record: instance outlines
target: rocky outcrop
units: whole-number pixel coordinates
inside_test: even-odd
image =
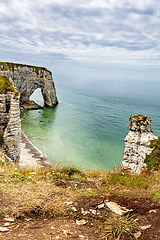
[[[157,139],[157,137],[153,135],[153,132],[151,126],[151,120],[150,116],[144,115],[131,115],[130,117],[128,126],[129,132],[125,139],[124,138],[125,144],[124,156],[123,158],[122,167],[123,169],[132,173],[136,173],[139,174],[146,165],[144,162],[147,153],[148,154],[149,154],[153,151],[150,147],[150,141],[154,139]]]
[[[52,108],[53,107],[58,103],[57,97],[56,96],[56,92],[54,84],[52,77],[52,73],[48,70],[45,68],[41,67],[37,67],[26,65],[12,63],[0,62],[0,75],[4,75],[4,74],[8,76],[12,79],[14,85],[20,94],[20,104],[22,105],[26,103],[30,103],[29,99],[33,92],[38,88],[42,89],[41,90],[45,105]]]
[[[20,112],[19,103],[20,95],[18,91],[14,88],[10,82],[8,77],[6,76],[0,76],[0,150],[6,154],[10,159],[15,161],[19,161],[20,157],[20,152],[21,146],[20,139],[21,129]]]

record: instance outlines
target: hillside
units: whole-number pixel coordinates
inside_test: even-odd
[[[112,172],[100,171],[83,172],[73,167],[68,167],[56,166],[52,168],[36,170],[36,171],[15,168],[1,162],[0,167],[0,238],[5,239],[93,239],[160,239],[160,171],[145,173],[138,175],[131,175],[114,169]],[[122,207],[126,207],[129,211],[123,208],[122,216],[114,212],[110,209],[117,206],[115,203]],[[4,162],[4,155],[1,153],[1,158]]]

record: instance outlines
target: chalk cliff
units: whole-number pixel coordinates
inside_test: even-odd
[[[140,173],[145,166],[146,168],[146,164],[144,162],[146,155],[146,154],[150,154],[152,150],[150,147],[150,141],[154,139],[157,139],[157,137],[153,135],[153,132],[151,126],[151,120],[150,116],[139,114],[141,115],[131,115],[130,117],[128,126],[129,132],[125,139],[124,138],[125,144],[124,156],[123,158],[122,167],[123,169],[131,172],[132,173]]]
[[[20,152],[21,146],[20,139],[21,129],[20,112],[19,103],[20,95],[18,91],[14,88],[10,81],[8,76],[4,75],[0,77],[0,150],[2,150],[10,159],[15,161],[19,161],[20,157]]]
[[[52,73],[48,70],[46,68],[40,67],[36,67],[32,66],[13,63],[4,62],[0,62],[0,75],[5,75],[9,76],[11,80],[12,79],[14,85],[20,94],[20,104],[22,105],[25,103],[30,103],[29,99],[33,92],[38,88],[42,89],[41,90],[45,105],[52,108],[53,107],[58,103],[56,92],[54,84],[52,77]]]

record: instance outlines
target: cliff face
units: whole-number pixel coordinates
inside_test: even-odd
[[[19,103],[20,95],[16,89],[14,89],[7,76],[0,76],[0,148],[10,159],[15,161],[19,161],[20,157],[20,152],[21,146],[20,139],[21,129],[20,112]]]
[[[0,62],[0,75],[4,74],[8,76],[12,79],[14,85],[20,94],[20,104],[22,105],[25,103],[29,103],[29,99],[33,92],[38,88],[42,89],[41,90],[45,105],[49,107],[54,107],[58,102],[56,95],[56,92],[54,84],[52,77],[52,73],[45,68],[37,67],[26,65],[12,63],[8,63]]]
[[[125,143],[124,158],[123,156],[122,168],[133,173],[140,173],[145,166],[146,168],[146,163],[145,165],[144,160],[146,156],[146,154],[150,154],[152,150],[150,147],[150,141],[157,138],[157,137],[153,135],[151,125],[151,120],[150,116],[144,115],[131,115],[130,117],[128,126],[129,132],[125,139],[124,138]]]

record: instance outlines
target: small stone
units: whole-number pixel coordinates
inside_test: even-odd
[[[76,224],[79,225],[84,225],[88,223],[88,221],[86,221],[82,219],[83,220],[76,220]]]
[[[139,226],[140,229],[143,230],[147,229],[151,227],[151,225],[146,225],[144,226]]]
[[[82,208],[81,207],[81,212],[83,215],[87,215],[89,212],[90,211],[86,211]]]
[[[75,212],[77,212],[77,209],[74,207],[72,207],[72,210]]]
[[[25,218],[26,221],[30,221],[32,219],[29,219]]]
[[[14,222],[14,219],[12,218],[5,218],[3,219],[7,222]]]
[[[54,228],[52,225],[51,227],[52,231]]]
[[[95,215],[97,214],[96,210],[92,209],[89,209],[90,212]]]
[[[138,221],[140,220],[137,218],[133,220],[135,221],[133,222]]]
[[[62,229],[62,230],[65,235],[66,237],[68,232],[66,230]]]
[[[111,202],[105,201],[106,204],[109,209],[113,212],[117,214],[122,216],[124,214],[128,212],[134,211],[131,209],[130,210],[124,207],[122,207],[116,203],[115,202]]]
[[[84,238],[85,240],[85,236],[81,235],[79,235],[79,238],[83,240]]]
[[[0,227],[0,232],[5,232],[9,231],[9,229],[5,227]]]
[[[137,239],[141,236],[141,232],[139,231],[134,234],[135,239]]]
[[[150,209],[149,213],[156,213],[158,211],[155,209],[151,210]]]
[[[65,202],[65,204],[69,205],[73,204],[73,202]]]
[[[99,205],[98,204],[98,209],[104,208],[105,204],[103,203]]]
[[[3,225],[6,227],[10,225],[10,224],[11,223],[7,222]]]

